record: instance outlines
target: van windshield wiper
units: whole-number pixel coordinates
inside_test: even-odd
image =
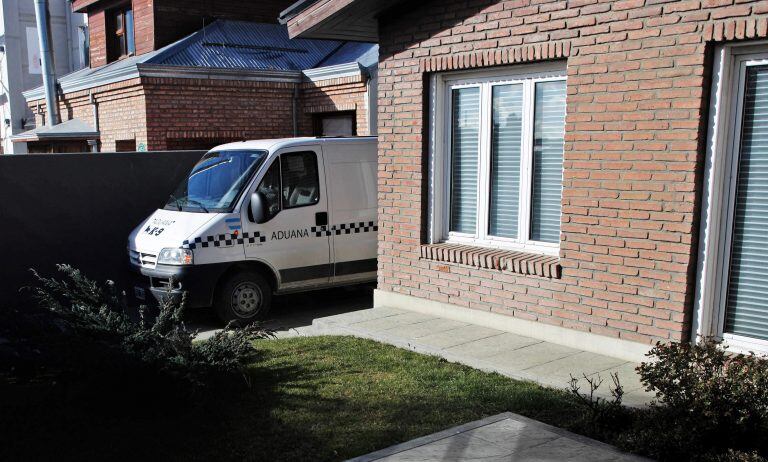
[[[171,199],[175,202],[176,208],[177,206],[178,211],[182,211],[182,207],[180,202],[178,198],[173,194],[170,194],[170,199]]]
[[[205,213],[209,213],[208,209],[200,202],[196,200],[188,198],[186,199],[187,203],[188,204],[192,203],[191,204],[199,206]]]

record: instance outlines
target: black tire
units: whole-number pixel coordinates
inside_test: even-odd
[[[217,292],[215,302],[215,310],[221,320],[228,323],[233,322],[238,325],[245,325],[255,321],[264,319],[271,309],[272,299],[272,290],[266,279],[259,272],[249,271],[245,271],[234,274],[225,281]]]

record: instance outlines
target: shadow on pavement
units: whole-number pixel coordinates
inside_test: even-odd
[[[302,329],[311,326],[314,319],[370,308],[373,306],[373,284],[326,289],[279,296],[273,297],[273,307],[269,316],[263,323],[264,327],[273,330],[279,338],[298,335]],[[200,309],[190,309],[185,316],[188,326],[199,331],[199,338],[204,339],[221,329],[224,325],[217,317],[211,307]]]

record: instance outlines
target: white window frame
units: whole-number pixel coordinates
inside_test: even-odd
[[[754,351],[768,354],[768,341],[733,334],[725,333],[726,306],[730,264],[733,222],[739,161],[739,154],[746,71],[750,66],[768,65],[768,42],[753,42],[749,44],[735,44],[721,45],[716,48],[713,68],[704,177],[704,190],[702,200],[695,310],[692,331],[695,340],[700,341],[704,337],[712,337],[724,341],[731,351],[740,352]]]
[[[448,242],[522,251],[557,256],[559,252],[559,243],[549,243],[530,240],[530,212],[532,193],[532,173],[534,105],[535,83],[566,80],[566,62],[548,62],[487,71],[470,71],[433,74],[430,81],[429,206],[429,225],[428,234],[430,243]],[[523,84],[523,124],[518,222],[518,239],[489,235],[490,175],[491,158],[492,90],[494,85]],[[452,89],[476,87],[480,89],[479,163],[477,183],[477,220],[475,234],[450,232],[450,191],[452,116]]]

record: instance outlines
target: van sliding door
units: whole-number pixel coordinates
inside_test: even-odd
[[[331,242],[334,266],[333,282],[340,283],[375,279],[377,267],[376,258],[377,234],[377,170],[375,146],[370,144],[342,143],[335,145],[327,145],[323,147],[326,170],[326,177],[329,193],[329,203]]]

